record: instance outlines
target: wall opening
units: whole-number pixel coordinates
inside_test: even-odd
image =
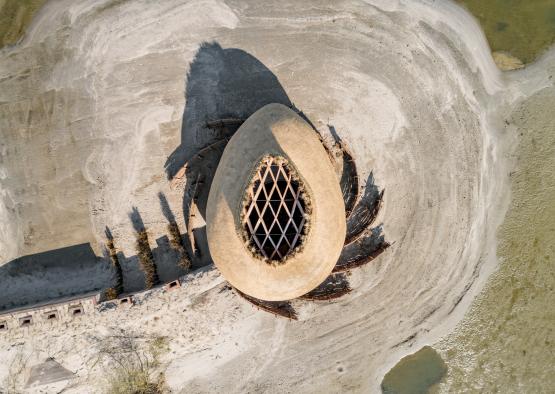
[[[301,245],[306,228],[306,218],[307,206],[300,182],[284,158],[271,156],[263,159],[255,173],[253,179],[246,193],[246,203],[243,212],[243,224],[250,247],[261,257],[274,261],[278,261],[283,259]]]
[[[81,305],[77,305],[69,308],[70,314],[75,317],[75,316],[79,316],[79,315],[83,314],[83,309]]]
[[[58,317],[56,312],[54,311],[50,311],[52,312],[47,312],[45,315],[47,320],[56,320]]]

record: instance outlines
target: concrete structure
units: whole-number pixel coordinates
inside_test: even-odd
[[[207,233],[210,252],[215,264],[229,282],[244,293],[260,299],[272,301],[293,299],[313,290],[330,274],[337,261],[344,243],[346,229],[344,204],[338,180],[328,156],[315,131],[292,110],[280,104],[270,104],[257,111],[243,124],[227,145],[213,180],[207,204]],[[244,207],[252,177],[262,159],[270,155],[285,158],[299,177],[311,212],[308,219],[308,229],[301,247],[281,264],[272,264],[251,251],[245,241],[241,212]]]
[[[10,331],[14,329],[60,322],[58,323],[67,322],[77,317],[87,314],[92,314],[96,309],[99,297],[99,293],[90,293],[85,295],[60,299],[55,302],[46,302],[26,307],[11,310],[0,315],[0,331]]]
[[[73,378],[74,374],[52,358],[49,358],[42,363],[34,366],[30,369],[30,375],[26,384],[26,388],[54,383],[56,382],[68,380]]]

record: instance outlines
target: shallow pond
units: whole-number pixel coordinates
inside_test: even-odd
[[[555,145],[555,118],[552,111],[555,106],[555,88],[551,87],[539,92],[524,102],[512,115],[509,121],[517,126],[520,139],[520,144],[517,153],[517,166],[511,177],[512,183],[512,201],[505,220],[498,233],[499,243],[498,254],[501,260],[500,266],[454,333],[435,346],[443,356],[449,368],[448,376],[440,386],[440,392],[499,392],[504,393],[519,392],[542,393],[553,392],[555,377],[553,370],[555,363]]]
[[[458,2],[468,9],[479,21],[486,35],[492,51],[507,52],[519,59],[524,63],[530,63],[555,41],[555,0],[458,0]]]
[[[426,346],[415,353],[407,356],[400,360],[384,377],[381,387],[384,394],[425,394],[439,382],[446,373],[447,368],[444,362],[438,353],[429,346]]]

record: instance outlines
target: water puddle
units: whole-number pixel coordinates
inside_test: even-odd
[[[509,54],[518,59],[523,63],[531,63],[545,50],[555,42],[555,0],[467,0],[458,0],[458,3],[467,8],[479,21],[491,47],[492,52],[496,53]],[[500,59],[505,62],[509,59]],[[496,55],[501,57],[504,55]]]
[[[402,358],[384,377],[381,387],[384,394],[423,394],[430,393],[433,389],[440,381],[447,371],[447,366],[437,352],[429,346],[425,346],[415,353]]]

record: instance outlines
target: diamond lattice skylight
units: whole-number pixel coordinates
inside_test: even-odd
[[[297,248],[300,244],[306,223],[305,214],[306,208],[298,181],[292,175],[292,171],[283,158],[269,157],[263,160],[254,176],[247,198],[249,202],[244,208],[243,223],[251,246],[261,255],[270,260],[277,261],[281,260]]]

